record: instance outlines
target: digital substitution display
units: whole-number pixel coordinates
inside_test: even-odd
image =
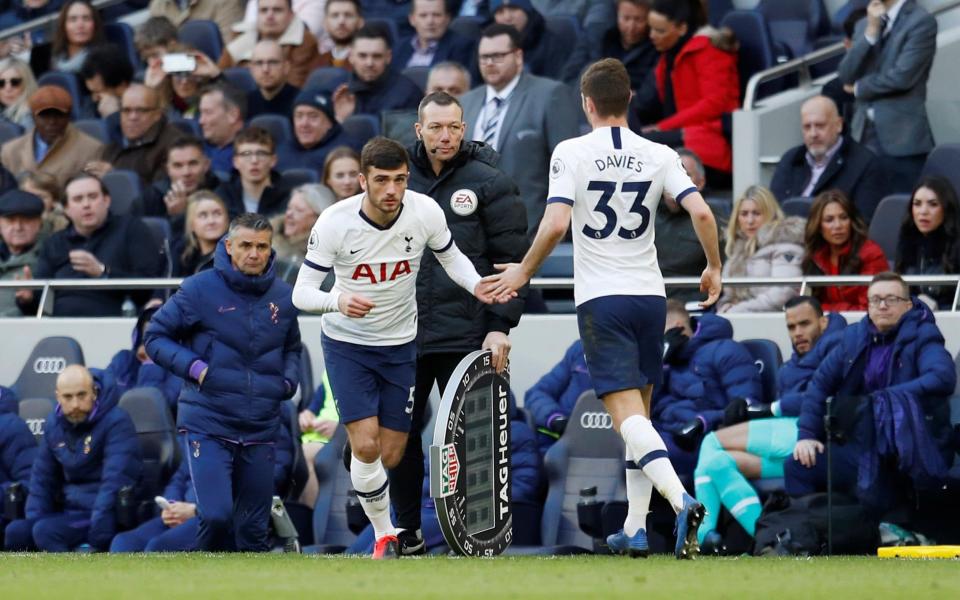
[[[494,434],[491,407],[493,390],[488,386],[473,388],[465,394],[463,416],[466,433],[465,438],[465,464],[463,474],[466,479],[466,495],[467,499],[466,524],[468,535],[474,535],[494,527],[495,494],[493,490],[493,460],[492,443]]]

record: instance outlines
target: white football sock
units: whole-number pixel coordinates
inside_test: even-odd
[[[677,513],[682,508],[685,491],[670,461],[664,442],[653,426],[649,419],[640,415],[634,415],[624,420],[620,428],[621,434],[625,442],[631,449],[637,463],[656,489],[672,506]]]
[[[351,481],[366,515],[373,526],[377,540],[385,535],[395,535],[395,529],[391,519],[390,512],[389,484],[387,476],[379,457],[372,463],[364,463],[352,454],[351,463]]]
[[[633,536],[640,529],[646,529],[646,521],[652,494],[653,484],[636,463],[634,454],[629,445],[626,445],[626,488],[628,503],[628,512],[624,524],[624,533],[628,536]]]

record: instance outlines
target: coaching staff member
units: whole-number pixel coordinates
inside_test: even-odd
[[[526,212],[515,183],[497,167],[499,153],[481,142],[466,141],[462,106],[456,98],[444,92],[436,92],[425,97],[419,105],[416,132],[419,141],[408,150],[411,157],[410,189],[431,196],[442,207],[455,243],[470,260],[481,275],[494,274],[493,264],[512,262],[523,257],[528,248]],[[419,329],[415,400],[411,435],[400,463],[390,473],[391,496],[396,512],[401,554],[423,553],[423,542],[420,532],[421,496],[424,473],[424,459],[419,438],[428,397],[435,381],[442,393],[453,370],[467,354],[480,348],[492,350],[496,367],[500,371],[506,366],[510,345],[507,333],[520,321],[525,293],[505,304],[494,306],[483,305],[451,280],[433,255],[424,255],[417,283],[417,294]]]
[[[186,279],[178,292],[155,314],[146,332],[146,350],[153,361],[184,379],[178,407],[178,429],[184,433],[186,458],[190,463],[199,519],[198,544],[200,550],[266,551],[269,513],[274,484],[274,441],[281,422],[281,402],[291,397],[298,385],[301,344],[296,310],[291,301],[292,288],[274,273],[275,261],[271,247],[273,229],[265,216],[247,213],[237,216],[215,250],[214,267]]]

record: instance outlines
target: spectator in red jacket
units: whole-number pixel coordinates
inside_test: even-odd
[[[652,83],[638,90],[634,103],[634,117],[642,123],[641,133],[650,139],[676,148],[684,145],[699,155],[708,170],[707,181],[712,188],[726,188],[731,184],[732,156],[731,145],[722,132],[721,116],[738,108],[740,100],[737,65],[736,42],[728,32],[700,26],[705,22],[698,0],[654,0],[648,19],[651,41],[661,55],[655,71],[655,90]]]
[[[841,190],[834,189],[823,192],[816,197],[810,210],[805,233],[805,255],[802,265],[803,273],[809,275],[872,275],[889,270],[889,264],[880,246],[868,239],[867,227],[849,198]],[[815,288],[815,294],[822,303],[824,311],[858,311],[867,309],[867,285],[855,286],[835,286]]]

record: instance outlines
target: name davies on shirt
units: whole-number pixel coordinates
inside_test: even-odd
[[[635,155],[620,154],[618,155],[608,155],[604,158],[600,158],[594,159],[594,163],[598,171],[602,172],[607,169],[625,169],[634,171],[638,173],[642,172],[643,164]]]

